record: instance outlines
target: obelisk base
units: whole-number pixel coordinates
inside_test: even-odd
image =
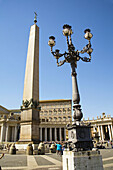
[[[103,170],[102,156],[100,155],[99,151],[82,151],[76,152],[65,150],[63,153],[63,170],[98,170],[96,169],[101,170]]]
[[[39,111],[36,109],[25,109],[27,110],[23,110],[21,113],[21,119],[20,128],[21,126],[20,131],[20,137],[19,142],[27,143],[30,142],[35,143],[39,143]]]

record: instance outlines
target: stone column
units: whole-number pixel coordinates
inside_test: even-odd
[[[42,127],[40,127],[40,141],[42,141]]]
[[[101,139],[100,128],[100,126],[98,126],[99,138],[100,141]]]
[[[52,128],[50,128],[50,141],[52,141]]]
[[[3,136],[3,124],[0,128],[1,128],[1,133],[0,142],[2,142]]]
[[[60,142],[62,138],[61,132],[61,128],[59,128],[59,132]]]
[[[13,133],[12,138],[13,143],[15,140],[15,126],[13,126],[12,129],[12,135]]]
[[[57,137],[56,128],[55,126],[55,141],[57,141]]]
[[[47,141],[47,128],[45,128],[45,141]]]
[[[112,136],[112,141],[113,139],[113,126],[111,124],[111,128]]]
[[[97,131],[95,129],[95,125],[93,128],[93,132]]]
[[[9,138],[8,139],[9,135],[8,137],[9,133],[9,126],[7,124],[6,131],[6,136],[5,141],[8,142]]]
[[[5,128],[4,123],[1,127],[1,141],[2,143],[5,139]]]
[[[66,128],[64,128],[64,139],[66,142]]]
[[[17,126],[16,124],[15,129],[14,142],[18,141],[17,140]]]
[[[112,140],[111,133],[110,125],[108,125],[109,132],[110,142]]]
[[[104,140],[103,135],[103,128],[101,124],[101,131],[102,139],[101,137],[102,141]]]
[[[12,126],[11,127],[10,129],[11,133],[9,134],[13,134],[11,136],[11,142],[13,142],[14,133],[13,129],[14,130]]]

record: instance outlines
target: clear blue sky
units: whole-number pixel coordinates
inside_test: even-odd
[[[81,61],[78,62],[77,75],[82,107],[83,113],[85,118],[91,118],[100,115],[104,112],[113,116],[113,0],[17,0],[0,0],[0,105],[1,105],[9,109],[19,108],[22,103],[25,70],[30,27],[33,23],[34,17],[34,11],[36,11],[38,15],[38,20],[37,24],[40,28],[40,69],[40,100],[55,99],[71,99],[72,95],[70,64],[66,64],[61,67],[57,67],[55,59],[50,52],[50,48],[47,43],[49,35],[54,35],[56,38],[56,44],[55,48],[59,48],[62,52],[67,51],[66,40],[62,33],[62,26],[65,24],[71,24],[74,33],[72,36],[75,47],[80,50],[85,46],[87,42],[84,38],[84,31],[86,28],[90,28],[93,34],[92,43],[93,51],[91,63],[85,63]]]

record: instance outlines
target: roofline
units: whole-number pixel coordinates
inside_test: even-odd
[[[40,100],[39,103],[44,103],[47,102],[45,103],[56,102],[68,102],[73,100],[70,99],[56,99],[52,100]]]
[[[1,108],[9,112],[11,111],[9,110],[4,107],[0,105]]]
[[[12,109],[8,111],[12,112],[20,112],[22,110],[18,109]]]
[[[72,102],[72,99],[54,99],[52,100],[40,100],[39,103],[45,103],[58,102],[70,102],[68,101]],[[4,109],[9,112],[12,112],[17,111],[17,112],[22,110],[18,109],[9,109],[9,110],[4,107],[0,105],[0,107]]]

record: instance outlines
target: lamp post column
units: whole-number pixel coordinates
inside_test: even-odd
[[[80,100],[80,97],[78,87],[76,75],[77,75],[75,68],[75,63],[71,63],[71,67],[72,71],[71,73],[72,79],[72,99],[74,104],[79,104]]]
[[[79,104],[80,100],[79,89],[78,91],[77,77],[76,78],[77,74],[75,69],[76,67],[75,62],[74,62],[72,63],[71,64],[72,74],[71,72],[72,79],[72,93],[73,107],[74,113],[73,117],[74,119],[74,125],[75,123],[75,122],[80,121],[82,119],[83,115],[80,108],[82,106],[80,105]]]

